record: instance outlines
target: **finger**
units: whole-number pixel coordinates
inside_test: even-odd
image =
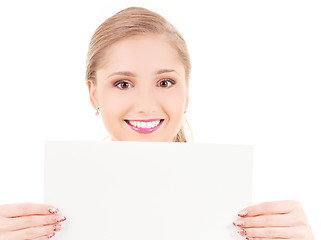
[[[287,227],[296,225],[296,219],[292,217],[291,218],[291,214],[282,214],[278,215],[264,215],[252,217],[246,217],[237,219],[233,224],[236,226],[241,227],[247,228],[256,227]]]
[[[250,238],[269,238],[273,239],[278,238],[290,238],[294,237],[294,233],[297,231],[294,228],[290,227],[270,227],[266,228],[248,228],[239,230],[238,233],[242,236],[244,236]]]
[[[10,240],[23,239],[33,239],[42,238],[46,235],[48,240],[48,236],[49,236],[58,231],[62,228],[62,225],[58,224],[60,225],[50,225],[39,227],[31,228],[15,231],[8,232],[7,236],[8,237],[3,239],[7,239]]]
[[[251,216],[255,216],[271,214],[284,214],[289,213],[299,206],[300,205],[298,202],[287,200],[282,201],[268,202],[267,202],[247,207],[240,211],[239,216],[242,217]]]
[[[51,205],[44,204],[24,203],[20,203],[22,204],[17,204],[1,205],[0,208],[0,216],[5,217],[16,217],[32,215],[45,215],[49,213],[57,213],[58,209]]]
[[[5,219],[6,223],[5,223],[7,230],[11,231],[15,230],[19,230],[28,228],[41,226],[46,225],[55,224],[66,220],[67,219],[63,216],[59,214],[54,214],[50,215],[42,215],[28,216],[11,218],[7,218]]]
[[[55,236],[55,233],[51,233],[53,234],[43,236],[38,238],[33,239],[35,240],[47,240]]]
[[[49,235],[45,235],[37,238],[32,239],[35,240],[47,240],[55,236],[55,232]]]
[[[256,238],[246,237],[246,240],[276,240],[276,239],[275,238],[271,239],[273,238]],[[279,239],[277,239],[278,240],[283,240],[281,238]]]

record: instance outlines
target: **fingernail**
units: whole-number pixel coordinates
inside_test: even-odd
[[[55,233],[51,233],[53,234],[48,235],[48,239],[53,238],[51,237],[55,236]]]
[[[247,240],[252,240],[254,239],[250,237],[246,237]]]
[[[62,225],[58,224],[53,226],[55,232],[60,231],[62,227]]]
[[[66,217],[62,216],[60,216],[56,218],[56,222],[61,222],[66,220]]]
[[[239,213],[238,216],[243,217],[247,216],[248,212],[247,211],[243,211]]]
[[[59,212],[60,211],[56,208],[50,208],[48,209],[49,213],[55,214]]]
[[[234,226],[242,227],[246,224],[242,221],[238,220],[234,222],[233,223]]]
[[[247,233],[245,229],[240,229],[242,230],[236,231],[242,236],[246,236],[247,234]]]

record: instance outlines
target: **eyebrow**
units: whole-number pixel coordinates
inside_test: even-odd
[[[135,77],[137,76],[133,73],[128,71],[118,71],[120,72],[115,72],[109,75],[108,78],[110,78],[112,76],[118,75],[131,77]],[[161,75],[159,74],[174,72],[179,75],[174,69],[161,69],[157,71],[156,70],[155,75]]]
[[[174,72],[179,75],[177,71],[173,69],[161,69],[157,71],[156,70],[155,75],[158,75],[164,73]]]

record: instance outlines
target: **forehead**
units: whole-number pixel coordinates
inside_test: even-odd
[[[158,68],[177,68],[181,69],[183,67],[178,54],[176,50],[172,45],[170,41],[163,35],[154,35],[151,34],[147,35],[142,35],[132,36],[121,40],[115,43],[104,52],[102,61],[101,68],[107,69],[124,68],[120,70],[145,70],[149,69],[153,71]]]

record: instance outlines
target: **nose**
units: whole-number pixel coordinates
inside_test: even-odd
[[[135,101],[135,108],[137,113],[148,114],[150,114],[157,111],[157,101],[155,93],[151,90],[153,89],[147,88],[146,87],[141,89],[137,92],[137,93]]]

